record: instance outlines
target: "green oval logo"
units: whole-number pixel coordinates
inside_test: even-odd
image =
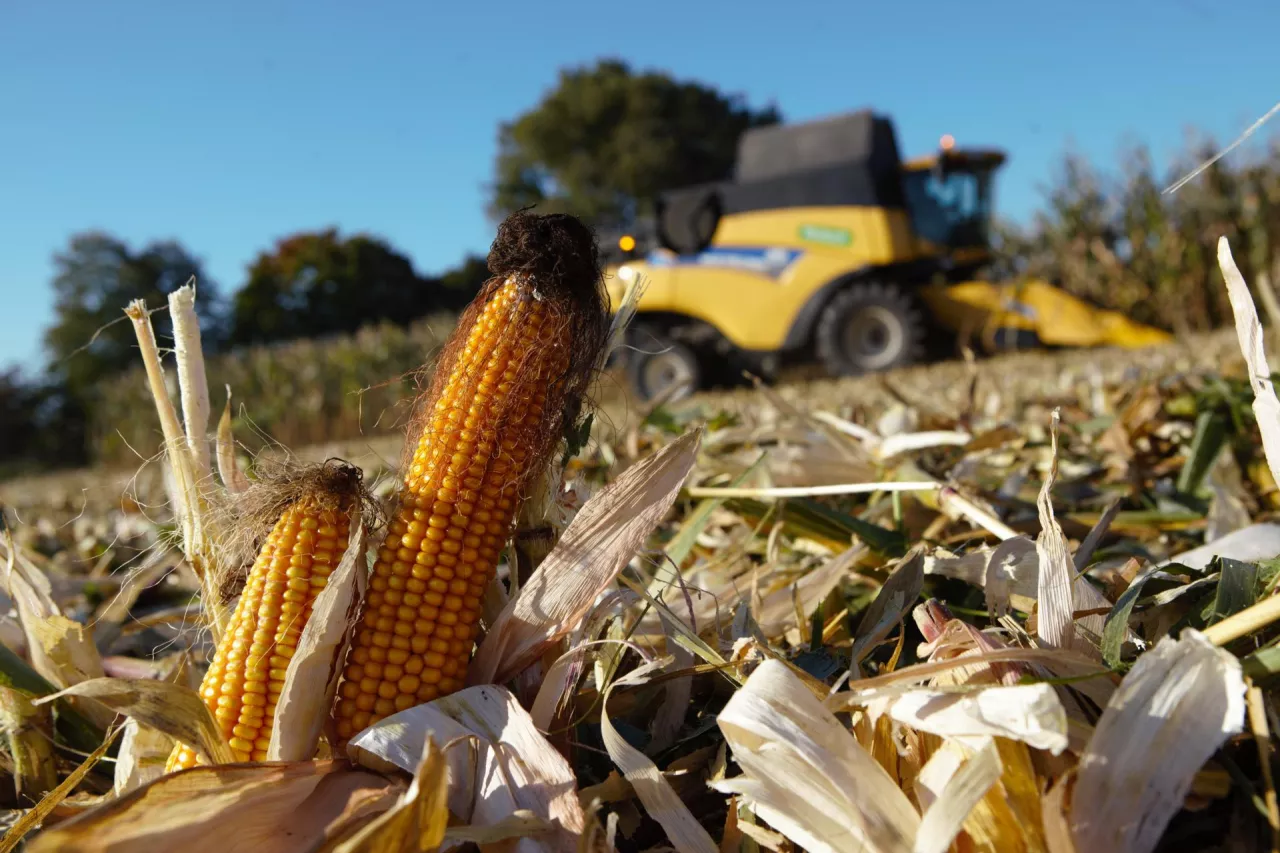
[[[799,237],[806,241],[838,246],[849,246],[852,242],[852,233],[847,229],[831,226],[808,224],[802,224],[799,229]]]

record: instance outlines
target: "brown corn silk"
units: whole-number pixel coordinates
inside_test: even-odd
[[[353,511],[362,500],[359,469],[333,461],[283,475],[280,480],[262,482],[245,495],[240,521],[249,527],[261,516],[275,519],[249,571],[241,596],[200,687],[200,696],[210,710],[238,761],[265,761],[276,707],[284,686],[285,674],[316,600],[347,550]],[[171,772],[203,763],[192,748],[180,743],[171,753],[165,770]]]
[[[503,223],[488,258],[493,277],[467,309],[437,364],[431,386],[417,407],[418,437],[407,443],[398,505],[378,552],[333,709],[336,734],[341,742],[389,715],[461,689],[474,645],[482,599],[532,484],[551,461],[566,427],[577,421],[587,384],[607,338],[607,316],[594,240],[589,231],[573,217],[517,213]]]

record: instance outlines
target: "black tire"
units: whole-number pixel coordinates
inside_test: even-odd
[[[670,382],[681,381],[686,383],[683,389],[666,398],[666,402],[677,402],[701,390],[704,377],[704,369],[696,352],[693,348],[651,327],[640,327],[631,332],[631,347],[626,360],[627,380],[633,394],[641,401],[648,402],[662,395]]]
[[[879,282],[864,282],[839,292],[824,309],[819,319],[815,333],[817,353],[829,373],[839,377],[886,370],[914,363],[924,355],[927,326],[926,318],[915,301],[895,285]]]

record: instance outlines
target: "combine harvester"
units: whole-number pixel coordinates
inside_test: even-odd
[[[733,383],[744,369],[772,378],[783,365],[818,360],[830,375],[843,376],[901,367],[955,349],[959,340],[974,340],[982,351],[1028,346],[1084,347],[1099,346],[1143,347],[1171,341],[1171,335],[1093,307],[1038,279],[992,282],[981,273],[994,259],[990,243],[993,176],[1006,159],[1000,150],[958,148],[945,136],[937,154],[901,161],[892,121],[866,110],[819,121],[754,129],[740,139],[733,180],[674,190],[655,200],[656,217],[604,240],[610,298],[617,311],[628,283],[640,275],[646,284],[623,359],[631,391],[641,399],[676,399],[713,384]]]

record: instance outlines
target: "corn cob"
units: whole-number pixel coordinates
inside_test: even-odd
[[[278,518],[257,555],[225,634],[203,679],[199,693],[224,734],[237,761],[265,761],[276,707],[284,685],[285,674],[317,597],[347,550],[351,518],[351,495],[312,490],[289,503]],[[198,764],[196,753],[189,747],[180,743],[171,754],[165,770],[171,772]],[[355,482],[348,468],[340,475],[352,479],[333,481],[344,486]]]
[[[399,503],[377,555],[364,605],[347,658],[334,710],[335,731],[341,742],[391,714],[461,689],[475,638],[481,603],[528,487],[546,465],[568,419],[576,418],[578,401],[605,339],[606,321],[594,244],[585,229],[570,217],[535,217],[519,214],[505,222],[489,258],[494,277],[465,314],[436,371],[436,378],[422,410],[427,418],[406,466]],[[514,231],[524,235],[523,251],[541,240],[570,249],[571,258],[524,257],[515,270],[504,273],[504,240],[510,242]]]

